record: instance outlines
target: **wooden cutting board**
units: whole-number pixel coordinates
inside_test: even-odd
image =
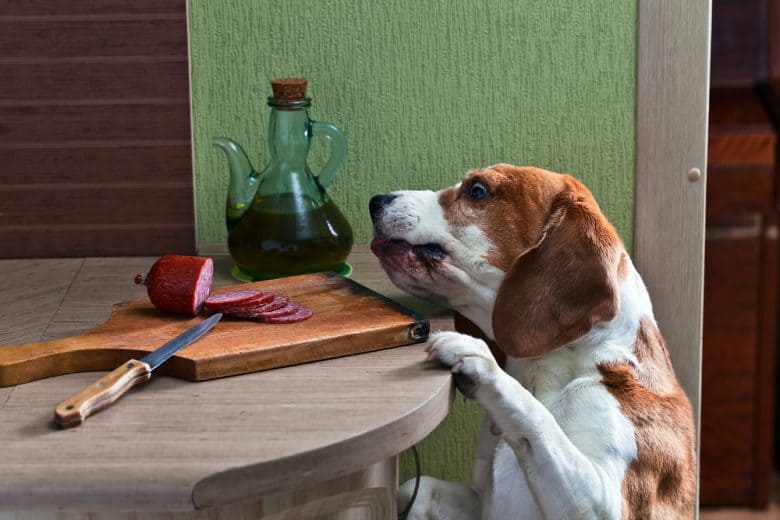
[[[291,324],[271,324],[225,317],[207,334],[175,355],[155,372],[192,381],[201,381],[426,341],[429,330],[429,322],[409,309],[353,281],[333,273],[316,273],[222,288],[213,293],[237,289],[258,289],[286,296],[313,309],[313,316],[308,320]],[[95,328],[78,336],[42,342],[0,347],[0,388],[66,373],[111,370],[133,357],[138,359],[203,319],[207,314],[191,318],[160,312],[146,300],[115,304],[109,319]]]

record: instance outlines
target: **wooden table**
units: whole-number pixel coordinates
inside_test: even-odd
[[[425,364],[421,344],[212,381],[193,383],[160,376],[125,396],[120,402],[72,430],[57,430],[52,421],[54,405],[96,379],[97,373],[65,375],[0,390],[0,518],[82,518],[110,518],[159,518],[394,518],[398,454],[426,436],[447,415],[453,394],[450,372]],[[104,321],[116,301],[145,298],[145,289],[132,284],[133,274],[149,267],[154,258],[90,258],[84,259],[0,260],[0,345],[71,336]],[[365,246],[358,246],[350,259],[355,280],[432,317],[432,329],[452,328],[451,319],[440,309],[416,300],[393,287]],[[216,262],[215,287],[236,283],[229,276],[229,258],[220,251],[204,252]]]

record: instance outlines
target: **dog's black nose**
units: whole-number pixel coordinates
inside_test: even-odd
[[[385,194],[381,195],[377,195],[371,198],[369,204],[369,210],[372,220],[376,220],[379,216],[384,208],[390,204],[397,196],[393,194]]]

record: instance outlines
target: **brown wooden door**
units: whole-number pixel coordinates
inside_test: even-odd
[[[169,252],[190,253],[195,251],[195,228],[191,152],[187,37],[185,0],[0,0],[0,257],[155,255]]]

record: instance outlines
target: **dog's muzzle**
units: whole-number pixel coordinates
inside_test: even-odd
[[[375,225],[377,221],[381,216],[383,211],[388,206],[397,198],[397,195],[391,194],[375,195],[370,199],[369,206],[370,217]]]

